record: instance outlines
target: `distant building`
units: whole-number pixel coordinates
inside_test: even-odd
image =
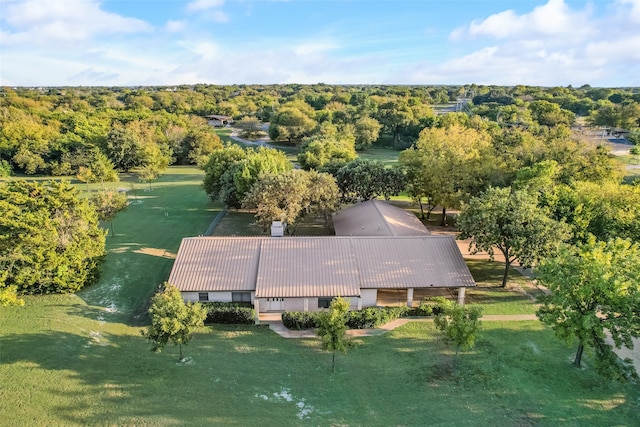
[[[208,120],[208,125],[215,127],[224,127],[232,123],[233,123],[233,118],[231,116],[217,115],[208,115],[203,117]]]

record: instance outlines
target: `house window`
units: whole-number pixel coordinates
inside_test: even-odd
[[[332,297],[328,297],[330,298],[318,298],[318,308],[329,308],[330,305],[332,300],[335,299]]]
[[[251,292],[232,292],[232,302],[251,302]]]
[[[198,294],[199,302],[208,302],[209,300],[209,295],[207,292],[203,292]]]

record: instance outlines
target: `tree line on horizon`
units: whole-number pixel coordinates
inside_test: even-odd
[[[554,87],[515,86],[511,87],[467,85],[456,86],[346,85],[290,85],[203,85],[168,87],[112,87],[0,88],[0,175],[13,174],[75,176],[84,181],[97,182],[117,179],[113,171],[139,170],[141,180],[153,179],[169,164],[203,164],[210,153],[220,146],[220,140],[203,117],[212,114],[227,115],[240,122],[251,120],[270,123],[269,132],[271,139],[291,144],[303,149],[304,157],[299,160],[316,168],[323,160],[324,145],[333,144],[332,150],[353,157],[353,151],[377,145],[403,150],[416,143],[422,130],[440,125],[439,112],[465,98],[465,112],[496,127],[504,129],[523,129],[536,136],[542,136],[550,129],[582,123],[630,130],[629,138],[637,143],[640,123],[640,89],[634,88]]]

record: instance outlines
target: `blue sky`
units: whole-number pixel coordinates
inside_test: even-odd
[[[519,1],[405,0],[10,0],[0,0],[0,85],[19,86],[82,85],[165,85],[206,83],[219,84],[310,83],[347,84],[448,84],[543,85],[640,86],[640,0],[603,0],[581,1],[563,0]]]

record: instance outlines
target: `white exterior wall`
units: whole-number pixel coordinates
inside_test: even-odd
[[[365,307],[376,306],[377,302],[377,289],[361,289],[362,308],[363,307]]]
[[[305,298],[284,298],[283,305],[283,311],[296,311],[305,312]],[[311,298],[306,298],[308,311],[315,311],[322,310],[318,308],[318,297],[309,297]],[[259,312],[268,312],[270,305],[266,298],[257,298]],[[359,299],[358,297],[350,297],[352,298],[347,298],[350,304],[350,309],[354,310],[358,309]],[[197,292],[195,295],[197,301]],[[375,294],[374,296],[374,305],[375,303]]]
[[[285,298],[284,303],[285,311],[304,311],[304,298]],[[313,310],[311,303],[311,299],[309,299],[309,310]],[[315,307],[317,307],[317,299],[316,301]]]
[[[208,302],[232,302],[232,292],[228,291],[226,292],[208,292],[209,297],[208,298]],[[180,292],[185,302],[199,302],[199,292]],[[251,301],[253,304],[255,292],[251,292]]]

